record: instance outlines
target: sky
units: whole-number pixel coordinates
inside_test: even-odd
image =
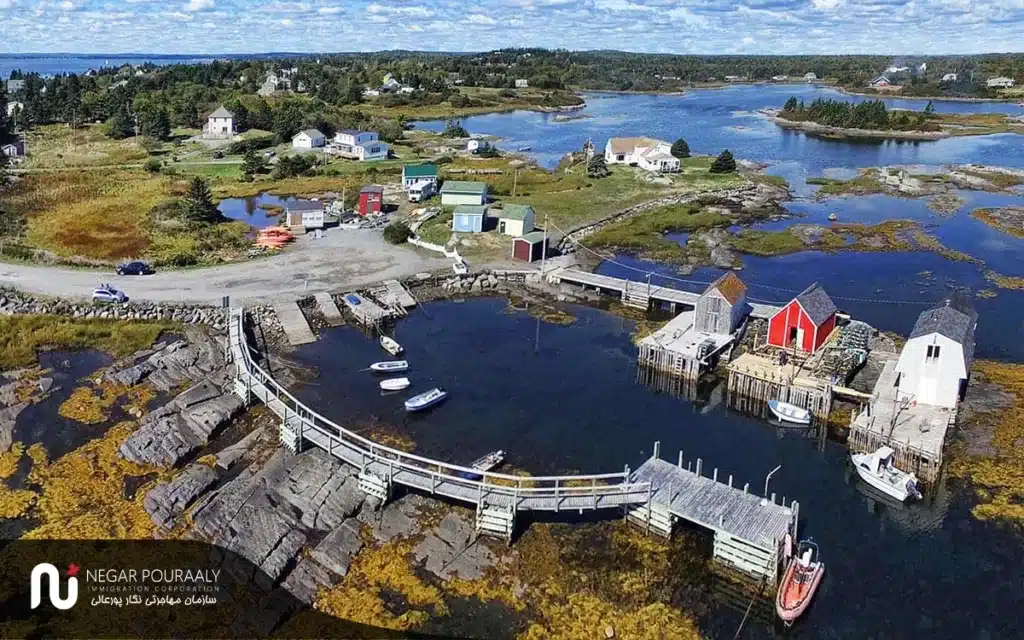
[[[0,53],[111,53],[212,54],[231,53],[373,51],[386,49],[480,51],[517,46],[575,49],[610,49],[662,53],[808,54],[823,53],[941,54],[1024,51],[1024,0],[366,0],[0,0]]]

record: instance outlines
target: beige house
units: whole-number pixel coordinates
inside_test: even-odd
[[[652,172],[680,172],[680,160],[671,155],[671,144],[661,140],[644,137],[630,137],[628,138],[610,138],[606,144],[605,159],[607,164],[625,164],[639,167]]]
[[[231,139],[236,133],[233,121],[233,114],[223,106],[221,106],[208,116],[208,121],[203,130],[203,137],[209,139]]]
[[[497,229],[499,233],[515,237],[519,237],[534,231],[535,217],[535,212],[529,205],[513,204],[505,204],[503,210],[492,210],[492,214],[498,219]]]

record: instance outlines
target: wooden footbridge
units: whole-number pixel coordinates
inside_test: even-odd
[[[781,542],[787,533],[796,538],[798,503],[787,506],[749,494],[748,487],[736,488],[717,480],[717,469],[712,478],[703,477],[700,459],[694,468],[673,465],[658,458],[659,446],[655,444],[655,455],[632,473],[628,467],[617,473],[529,477],[481,471],[388,448],[350,431],[305,406],[280,385],[252,359],[245,331],[245,314],[243,308],[230,309],[228,353],[234,366],[233,391],[247,403],[259,399],[280,418],[280,441],[294,453],[312,444],[358,469],[359,489],[385,503],[398,485],[476,506],[476,531],[511,540],[518,511],[576,511],[604,509],[623,509],[631,522],[667,537],[681,518],[714,531],[716,560],[759,577],[776,577]]]
[[[701,294],[663,286],[572,269],[559,269],[548,274],[547,279],[554,284],[568,283],[585,289],[589,287],[600,292],[620,295],[623,305],[647,310],[653,302],[667,303],[673,306],[682,305],[694,307]],[[771,318],[781,307],[768,304],[748,303],[750,316],[756,318]]]

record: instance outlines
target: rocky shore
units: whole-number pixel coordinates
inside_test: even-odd
[[[911,131],[889,130],[874,130],[828,126],[809,121],[794,121],[780,117],[775,110],[766,109],[761,111],[764,116],[779,126],[788,129],[799,130],[810,134],[824,137],[835,138],[884,139],[926,141],[932,141],[952,137],[948,131]]]

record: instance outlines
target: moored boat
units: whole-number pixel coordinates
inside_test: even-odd
[[[385,361],[373,363],[369,367],[371,371],[380,372],[397,372],[406,371],[408,368],[408,362],[405,360],[399,360],[397,361]]]
[[[389,353],[394,356],[398,355],[404,350],[399,343],[393,339],[387,336],[381,336],[380,341],[381,346]]]
[[[896,468],[893,463],[894,450],[887,446],[883,446],[873,453],[851,454],[851,458],[855,469],[861,479],[876,489],[902,502],[911,497],[918,499],[922,497],[916,476],[912,473],[908,473]]]
[[[838,216],[836,213],[833,213],[829,214],[828,219],[830,221],[836,221],[838,220]]]
[[[780,421],[784,421],[799,425],[809,425],[811,421],[811,415],[809,411],[795,405],[777,400],[769,400],[768,405],[770,410]]]
[[[424,410],[437,404],[445,400],[447,396],[446,390],[441,387],[436,387],[428,391],[412,397],[404,402],[406,410],[411,412]]]
[[[391,378],[383,380],[379,383],[380,388],[385,391],[397,391],[405,389],[410,386],[410,380],[406,377],[399,377],[397,378]]]
[[[806,611],[822,579],[825,567],[820,560],[817,544],[810,540],[800,541],[796,554],[790,560],[777,592],[776,611],[780,618],[789,626]]]
[[[471,468],[482,471],[490,471],[498,467],[504,462],[505,454],[504,450],[496,450],[481,457],[474,461],[470,466]],[[458,472],[457,476],[472,480],[480,480],[484,477],[480,474],[476,474],[469,472]]]

